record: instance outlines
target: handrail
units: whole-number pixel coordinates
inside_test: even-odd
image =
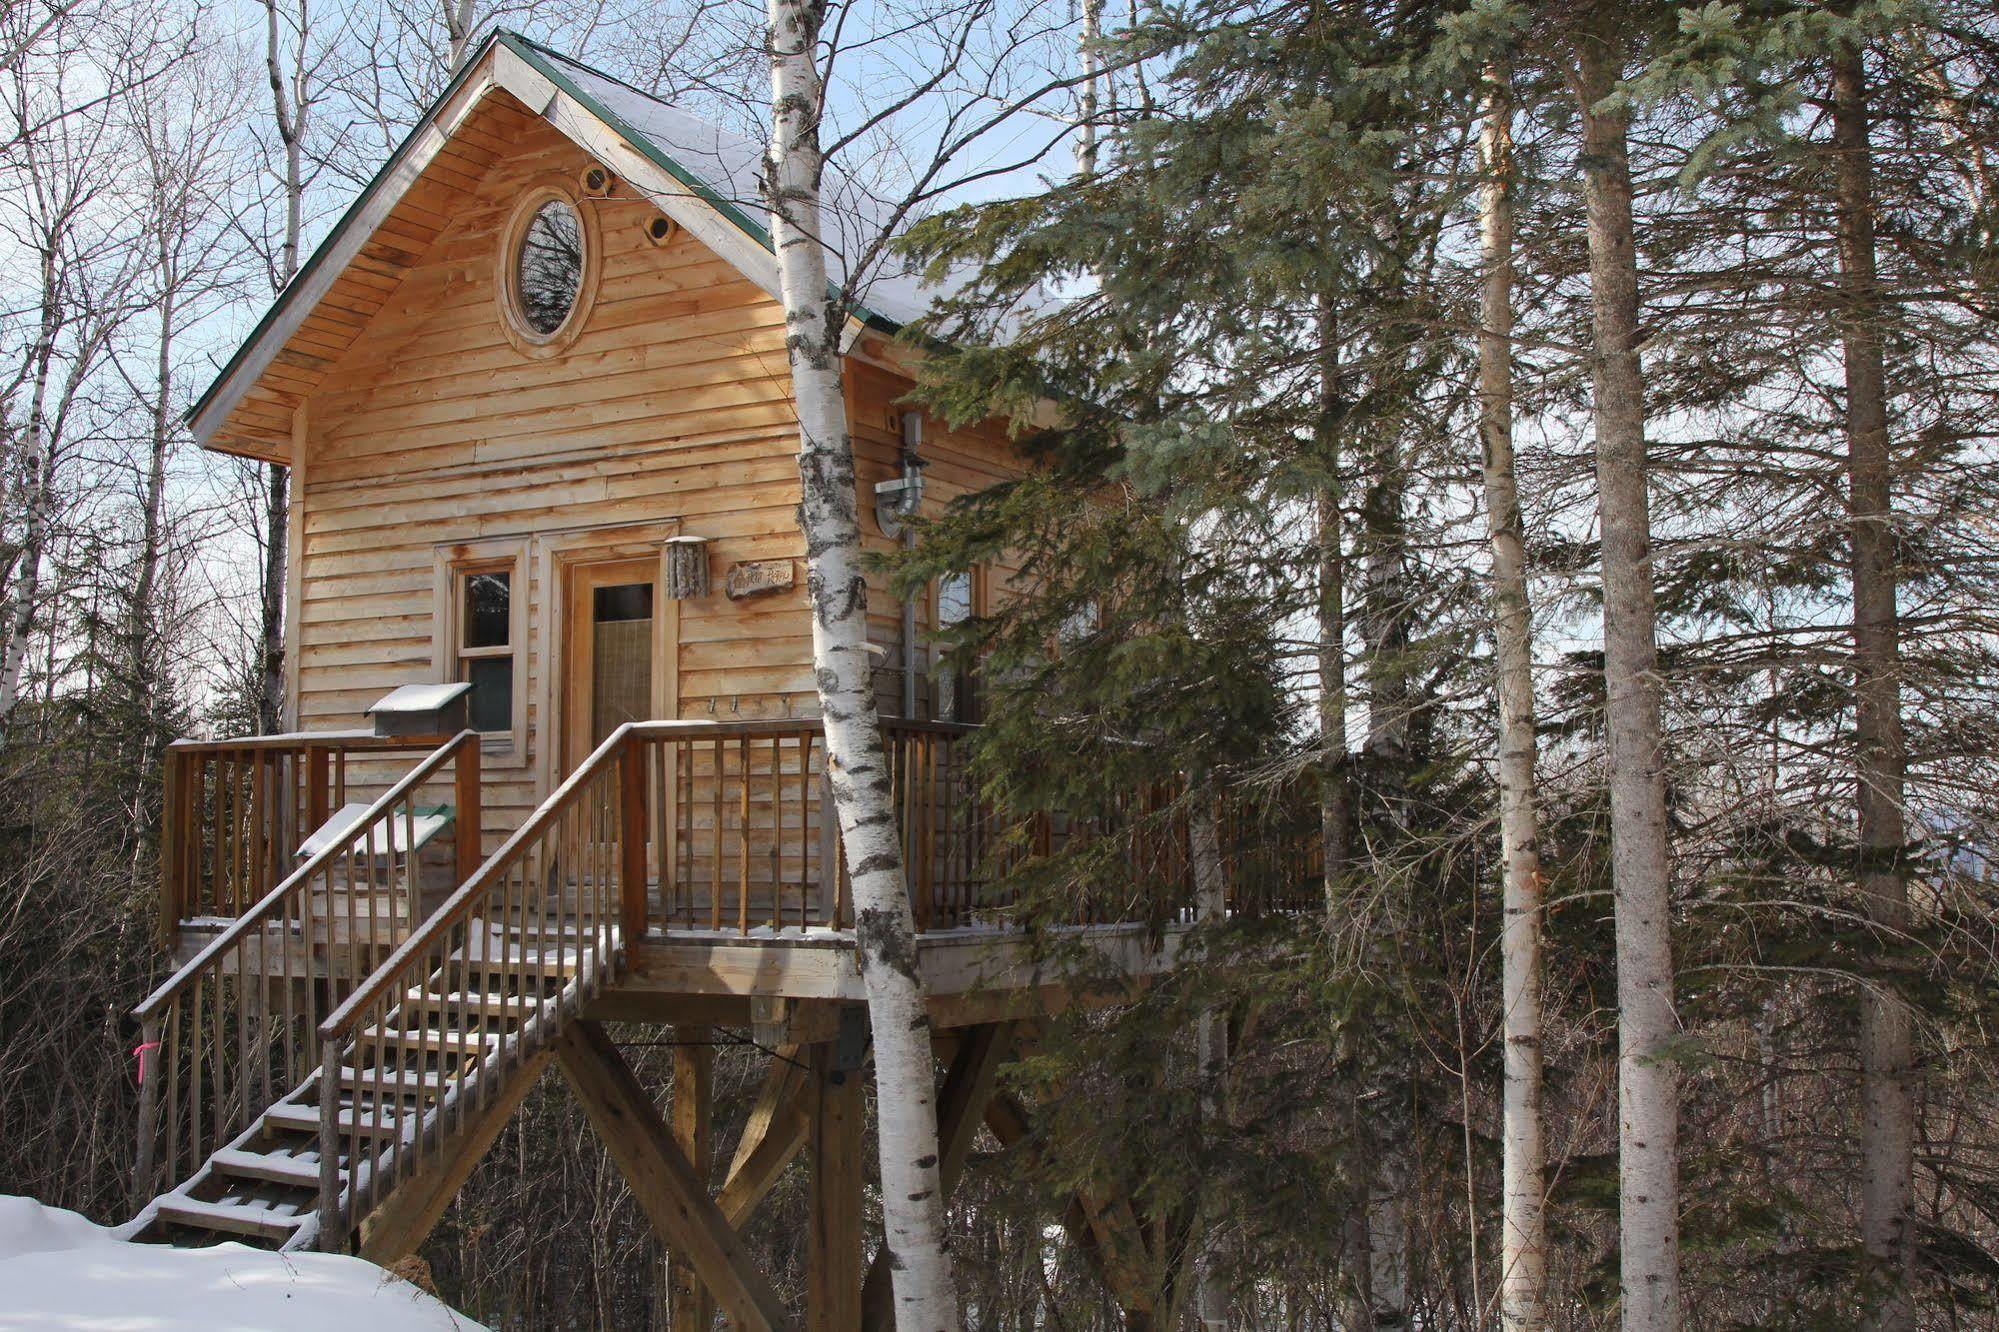
[[[255,928],[261,927],[273,912],[302,883],[307,882],[349,848],[346,838],[322,848],[232,923],[131,1011],[143,1022]],[[479,745],[479,733],[468,729],[449,739],[379,797],[355,822],[356,828],[364,828],[434,774],[466,744]]]
[[[167,749],[172,752],[190,753],[325,748],[340,748],[361,751],[397,752],[427,749],[455,738],[444,735],[382,736],[367,730],[336,730],[275,733],[241,737],[209,739],[179,738],[168,743]]]
[[[470,913],[468,909],[500,871],[511,868],[512,857],[570,805],[578,793],[621,748],[634,728],[647,723],[621,723],[520,826],[411,934],[319,1025],[321,1041],[340,1039],[347,1035],[359,1012],[399,978],[407,964],[431,946],[443,934]]]

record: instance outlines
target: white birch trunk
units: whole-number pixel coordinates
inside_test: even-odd
[[[1079,176],[1086,178],[1096,175],[1098,160],[1098,140],[1097,119],[1099,107],[1100,56],[1096,47],[1101,35],[1102,0],[1082,0],[1081,15],[1080,53],[1084,76],[1080,89],[1078,111],[1077,167]]]
[[[19,460],[24,521],[23,539],[0,633],[5,646],[0,649],[0,747],[4,747],[11,735],[40,586],[40,568],[47,539],[48,509],[50,501],[47,413],[49,379],[60,318],[58,306],[56,260],[53,240],[45,240],[40,257],[41,302],[36,340],[32,348],[30,403]]]
[[[769,0],[769,51],[772,64],[772,131],[766,170],[800,441],[800,525],[806,540],[815,674],[825,729],[828,773],[852,884],[858,951],[873,1031],[885,1237],[899,1332],[956,1332],[961,1316],[948,1252],[938,1166],[939,1146],[927,1008],[866,638],[866,584],[861,555],[854,458],[842,394],[838,342],[821,233],[819,120],[824,99],[815,50],[825,12],[823,0]]]
[[[303,64],[310,27],[303,2],[300,6],[297,61],[289,87],[281,56],[281,29],[276,0],[266,0],[266,76],[272,99],[273,122],[283,149],[284,232],[276,283],[280,291],[289,284],[299,268],[302,225],[303,141],[310,106],[303,80]],[[285,681],[284,600],[288,551],[288,468],[274,463],[267,465],[263,519],[265,555],[260,592],[260,676],[258,706],[260,729],[267,734],[284,730]]]
[[[1537,1332],[1541,1326],[1545,1259],[1541,943],[1544,882],[1539,854],[1531,618],[1521,513],[1514,465],[1512,359],[1514,255],[1512,104],[1509,69],[1498,63],[1488,73],[1489,95],[1481,137],[1482,286],[1479,367],[1484,483],[1492,559],[1492,589],[1499,717],[1498,745],[1503,877],[1502,975],[1504,1062],[1502,1153],[1501,1318],[1507,1332]]]
[[[1892,508],[1889,424],[1876,266],[1867,91],[1863,56],[1849,45],[1836,53],[1833,70],[1834,131],[1848,448],[1851,581],[1854,611],[1855,750],[1861,890],[1870,920],[1885,933],[1900,934],[1908,925],[1908,883],[1899,861],[1906,835],[1903,801],[1906,762],[1898,683],[1899,633]],[[1867,1261],[1869,1327],[1904,1332],[1916,1324],[1909,1290],[1913,1268],[1914,1069],[1910,1013],[1898,996],[1869,985],[1860,994],[1862,1245]]]
[[[1601,545],[1609,788],[1619,1024],[1621,1326],[1628,1332],[1673,1332],[1680,1320],[1678,1228],[1678,1071],[1671,1048],[1678,1033],[1670,933],[1670,877],[1647,483],[1644,386],[1639,350],[1637,265],[1628,151],[1628,112],[1607,100],[1622,72],[1618,58],[1603,39],[1587,34],[1578,41],[1578,92],[1583,118],[1582,155],[1593,310],[1594,409]]]

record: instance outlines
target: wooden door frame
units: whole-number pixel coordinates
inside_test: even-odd
[[[582,604],[580,590],[644,584],[649,573],[653,596],[651,615],[653,637],[648,712],[663,717],[664,692],[660,686],[666,648],[661,631],[664,601],[660,564],[643,554],[632,558],[576,559],[562,567],[564,604],[559,634],[563,676],[559,691],[557,771],[565,776],[588,755],[595,742],[585,743],[582,733],[589,728],[595,702],[591,671],[594,666],[591,607]]]
[[[545,799],[566,772],[568,678],[570,671],[568,632],[570,609],[569,583],[574,569],[590,564],[649,560],[655,569],[653,710],[662,719],[679,715],[679,604],[666,596],[667,540],[681,533],[678,519],[637,525],[577,529],[538,535],[536,573],[540,598],[541,656],[545,667],[537,694],[537,799]]]

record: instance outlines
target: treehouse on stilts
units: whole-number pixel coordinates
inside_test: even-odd
[[[556,1063],[677,1264],[681,1327],[787,1325],[792,1319],[736,1236],[781,1173],[802,1154],[812,1181],[804,1322],[833,1330],[884,1324],[888,1272],[864,1230],[862,1153],[867,1023],[816,710],[783,313],[756,184],[758,149],[552,51],[505,33],[484,43],[195,405],[193,428],[205,447],[291,469],[287,608],[289,735],[174,744],[167,760],[160,928],[180,967],[144,1004],[136,1238],[189,1245],[229,1239],[397,1259],[419,1245],[544,1068]],[[1006,594],[1013,569],[970,569],[906,603],[877,588],[871,636],[939,1057],[943,1179],[950,1188],[982,1123],[1010,1144],[1028,1135],[1030,1109],[994,1092],[993,1071],[1036,1016],[1106,998],[1037,968],[997,886],[996,820],[967,782],[964,745],[978,714],[974,681],[938,667],[928,635]],[[844,372],[867,540],[888,550],[902,519],[1025,470],[999,428],[949,430],[901,405],[912,380],[893,332],[920,311],[914,286],[880,283],[849,327]],[[1168,838],[1120,901],[1078,902],[1073,925],[1087,946],[1136,980],[1171,965],[1185,913],[1183,852]],[[1065,1219],[1135,1318],[1151,1312],[1138,1268],[1159,1261],[1122,1200],[1083,1196]],[[723,1153],[712,1139],[707,1036],[738,1028],[775,1053],[740,1140]],[[616,1022],[671,1024],[678,1032],[669,1123],[606,1032]],[[1066,831],[1046,820],[1007,844],[1034,855]],[[832,188],[849,224],[868,212]]]

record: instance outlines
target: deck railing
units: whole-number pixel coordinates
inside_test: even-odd
[[[167,747],[164,770],[160,928],[164,942],[174,941],[183,921],[205,918],[229,920],[241,916],[291,872],[294,851],[303,837],[348,800],[350,783],[358,784],[360,763],[422,754],[435,748],[439,738],[385,738],[355,731],[249,737],[212,741],[180,740]]]
[[[479,863],[479,739],[468,731],[442,743],[384,791],[356,820],[300,864],[292,857],[297,843],[288,839],[269,855],[269,870],[277,880],[135,1009],[141,1025],[140,1064],[141,1132],[136,1183],[144,1197],[178,1184],[216,1148],[228,1145],[276,1097],[293,1087],[318,1063],[318,1023],[348,989],[375,971],[443,896]],[[341,791],[342,746],[316,744],[279,755],[305,754],[308,765],[326,759],[328,803]],[[418,826],[426,810],[449,808],[453,827],[448,856],[442,837],[427,849]],[[197,767],[233,766],[231,751],[258,752],[251,746],[188,747]],[[410,748],[407,740],[366,750]],[[277,866],[288,861],[297,866],[281,876]]]

